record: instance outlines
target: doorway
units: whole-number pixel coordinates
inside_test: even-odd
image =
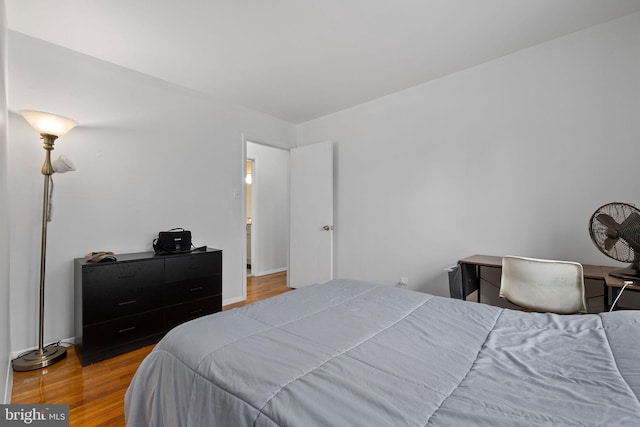
[[[247,277],[259,277],[288,270],[289,250],[289,150],[251,141],[245,139],[246,149],[244,160],[244,175],[246,227],[246,239]]]
[[[286,271],[288,286],[296,287],[330,279],[333,275],[333,143],[328,141],[290,149],[255,142],[243,135],[243,181],[251,180],[250,199],[243,200],[243,204],[250,205],[250,213],[245,218],[250,220],[250,233],[245,240],[250,276],[254,278]],[[247,266],[244,264],[243,298],[247,298]],[[246,199],[250,189],[243,185]],[[289,280],[296,265],[294,281]],[[295,243],[296,255],[292,254]],[[296,239],[291,239],[292,234],[296,234]],[[247,177],[248,168],[252,173]],[[293,210],[293,200],[297,201]]]
[[[252,233],[253,201],[253,171],[255,170],[254,159],[247,158],[246,163],[245,188],[246,200],[246,212],[245,216],[246,222],[246,259],[247,257],[246,266],[247,270],[246,273],[247,277],[253,276],[252,264],[253,244]]]

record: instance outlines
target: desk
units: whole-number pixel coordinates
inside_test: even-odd
[[[462,300],[474,290],[478,290],[478,302],[480,302],[480,267],[502,268],[502,257],[486,255],[475,255],[458,260],[458,264],[461,268],[462,291],[460,296]],[[584,278],[602,281],[604,286],[604,305],[605,309],[609,309],[610,301],[614,301],[623,286],[626,279],[610,276],[608,272],[621,268],[617,267],[582,264],[583,270]],[[626,288],[630,290],[640,291],[640,281],[636,281],[631,285]],[[611,289],[611,299],[609,299],[609,289]]]
[[[613,270],[619,269],[621,267],[601,266],[603,273],[606,287],[611,288],[611,301],[613,302],[620,292],[623,286],[625,281],[630,281],[633,283],[631,285],[627,286],[626,290],[640,291],[640,281],[636,280],[634,281],[627,279],[620,278],[611,276],[608,273]],[[605,292],[605,306],[609,308],[608,292]]]

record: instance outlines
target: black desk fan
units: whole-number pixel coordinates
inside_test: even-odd
[[[589,221],[589,233],[594,244],[604,254],[618,261],[632,263],[627,269],[612,270],[608,273],[612,276],[627,279],[640,280],[640,210],[630,204],[618,202],[606,204],[597,209]]]

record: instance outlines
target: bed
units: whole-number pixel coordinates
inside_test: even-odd
[[[640,424],[640,363],[640,314],[634,311],[581,315],[527,313],[352,280],[336,280],[289,292],[273,298],[188,322],[170,331],[140,365],[125,396],[125,416],[129,427],[146,426],[303,426],[636,426]]]

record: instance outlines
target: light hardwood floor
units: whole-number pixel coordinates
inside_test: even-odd
[[[70,404],[70,426],[124,426],[124,395],[137,368],[144,358],[154,347],[148,346],[83,368],[78,357],[73,347],[69,347],[66,359],[50,367],[41,370],[28,372],[14,372],[12,402],[18,404]],[[249,278],[247,282],[247,301],[226,306],[222,310],[228,310],[292,290],[286,287],[286,272],[254,278]]]

